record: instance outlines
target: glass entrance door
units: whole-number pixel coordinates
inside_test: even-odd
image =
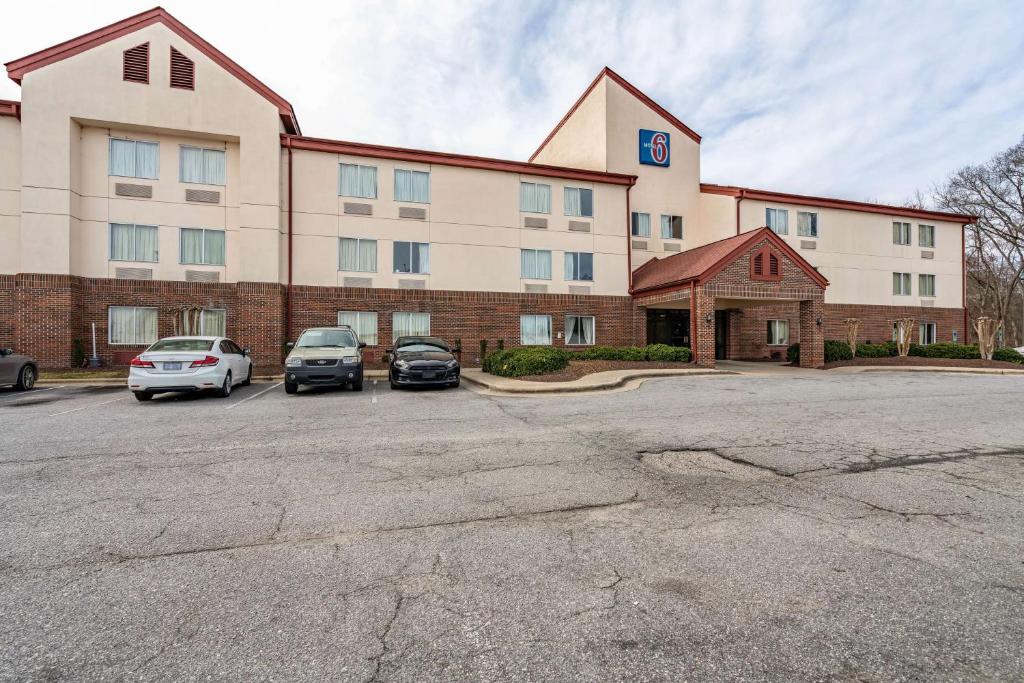
[[[716,360],[723,360],[727,359],[728,351],[728,334],[729,330],[728,319],[728,311],[722,310],[715,310],[715,356]]]
[[[690,311],[685,309],[647,309],[647,339],[650,344],[660,343],[673,346],[690,347]]]

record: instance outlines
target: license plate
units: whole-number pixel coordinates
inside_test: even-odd
[[[164,371],[181,370],[182,365],[181,362],[163,362],[163,367]]]
[[[431,379],[435,378],[435,372],[430,371],[432,372],[423,372],[423,375],[422,375],[424,379]]]

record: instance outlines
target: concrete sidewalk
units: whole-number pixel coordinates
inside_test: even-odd
[[[497,393],[508,394],[552,394],[596,391],[620,388],[636,380],[682,376],[721,375],[732,375],[737,373],[726,370],[696,368],[674,369],[636,369],[614,370],[594,373],[572,381],[560,382],[527,381],[488,374],[477,368],[464,368],[461,375],[462,379],[472,384]]]

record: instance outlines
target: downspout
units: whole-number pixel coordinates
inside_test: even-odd
[[[632,278],[632,260],[631,256],[632,248],[631,219],[630,192],[636,181],[635,176],[626,189],[626,213],[627,263],[627,291],[631,296],[633,291]]]
[[[962,297],[963,319],[964,326],[963,333],[963,344],[969,344],[969,316],[967,302],[967,276],[966,253],[966,240],[965,235],[967,224],[963,224],[961,230],[962,258]]]
[[[290,340],[291,324],[292,315],[291,314],[293,274],[293,160],[291,136],[286,137],[287,142],[288,176],[287,200],[288,204],[287,221],[287,282],[285,302],[285,341]]]
[[[737,235],[741,234],[740,207],[740,204],[744,197],[745,190],[740,189],[739,193],[737,196],[735,204],[736,204],[736,233]]]

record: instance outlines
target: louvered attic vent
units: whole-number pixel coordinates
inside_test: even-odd
[[[170,49],[170,86],[176,88],[194,90],[195,80],[195,73],[194,62],[172,47]]]
[[[123,52],[123,80],[126,81],[149,84],[149,44],[146,43],[129,49]]]

